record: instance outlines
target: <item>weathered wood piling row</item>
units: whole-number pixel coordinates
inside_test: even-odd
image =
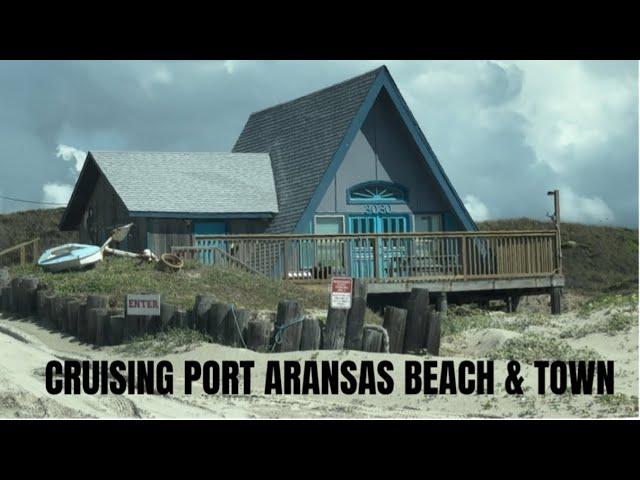
[[[280,352],[296,351],[299,350],[301,340],[302,328],[302,320],[301,316],[302,310],[300,303],[296,301],[285,300],[278,303],[275,325],[277,335],[279,335],[278,342],[275,347],[275,351]]]
[[[160,316],[140,316],[128,315],[121,309],[112,308],[108,295],[88,295],[85,302],[76,296],[65,296],[53,293],[46,285],[31,276],[0,280],[0,309],[6,312],[27,315],[37,314],[38,318],[58,330],[76,337],[82,342],[98,345],[117,345],[139,336],[174,329],[192,328],[209,335],[214,342],[234,347],[245,347],[260,352],[270,351],[283,352],[292,351],[358,349],[369,352],[384,352],[397,353],[418,351],[424,347],[431,355],[439,355],[441,324],[446,314],[446,297],[438,297],[439,312],[429,305],[429,292],[425,289],[413,288],[405,309],[388,306],[384,312],[384,326],[364,324],[367,302],[367,285],[357,278],[353,282],[352,309],[329,309],[324,326],[317,318],[303,317],[301,304],[297,301],[282,301],[278,303],[275,324],[266,319],[251,318],[251,312],[227,303],[217,302],[213,295],[204,294],[196,296],[193,309],[184,310],[171,303],[161,302]],[[551,300],[557,304],[559,292]]]
[[[347,332],[347,310],[334,308],[330,308],[327,314],[327,320],[322,337],[322,350],[342,350],[344,347],[344,342]]]
[[[425,335],[429,301],[429,293],[427,289],[417,288],[413,288],[410,294],[407,304],[407,314],[405,326],[404,352],[415,352],[423,348],[425,341]]]
[[[249,349],[259,352],[263,352],[267,350],[272,332],[272,323],[263,319],[251,319],[247,325],[247,335],[246,342]]]
[[[387,306],[384,311],[384,318],[383,327],[387,330],[389,337],[389,353],[403,353],[404,349],[405,325],[406,324],[407,310],[391,306]]]
[[[381,352],[383,340],[383,334],[375,329],[365,328],[363,332],[362,345],[362,350],[366,352]]]
[[[243,309],[236,310],[235,307],[225,316],[223,328],[224,332],[224,340],[223,344],[234,347],[244,347],[246,342],[247,328],[250,317],[250,312]]]
[[[366,310],[367,308],[367,284],[361,279],[354,279],[352,291],[352,307],[348,312],[347,319],[345,341],[344,348],[358,350],[362,344],[363,329]]]
[[[312,350],[316,350],[320,349],[322,336],[321,328],[319,320],[307,316],[302,323],[302,328],[300,346],[300,351]]]

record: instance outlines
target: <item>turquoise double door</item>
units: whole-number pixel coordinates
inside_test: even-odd
[[[207,221],[193,222],[193,232],[195,239],[195,246],[203,248],[198,253],[198,259],[201,264],[208,265],[213,265],[215,262],[215,255],[211,247],[216,247],[226,251],[226,246],[224,241],[214,240],[200,237],[207,235],[223,235],[227,233],[226,222]]]
[[[384,278],[401,275],[403,271],[402,267],[404,262],[406,263],[409,246],[409,239],[385,238],[376,239],[363,237],[350,240],[350,259],[352,276],[359,278],[373,278],[375,274],[375,266],[376,260],[380,278]],[[349,216],[349,233],[359,235],[392,234],[407,233],[411,231],[408,215],[362,215],[362,216]],[[375,258],[375,242],[377,242],[378,258]]]

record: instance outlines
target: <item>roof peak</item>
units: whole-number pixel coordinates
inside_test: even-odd
[[[380,72],[385,71],[389,72],[388,68],[384,64],[376,68],[341,81],[319,89],[287,101],[281,102],[263,109],[252,112],[251,115],[262,113],[272,109],[280,107],[318,94],[325,91],[357,80],[375,73],[376,77]]]

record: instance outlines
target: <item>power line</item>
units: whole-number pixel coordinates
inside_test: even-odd
[[[66,203],[44,202],[35,201],[31,200],[27,200],[14,198],[0,195],[0,198],[12,201],[19,202],[35,204],[48,205],[56,205],[63,206],[68,204]]]

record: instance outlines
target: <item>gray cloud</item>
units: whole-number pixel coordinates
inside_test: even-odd
[[[474,201],[478,211],[492,218],[523,216],[542,218],[551,207],[545,191],[554,187],[566,191],[565,219],[638,227],[638,67],[636,62],[350,61],[326,61],[106,62],[23,62],[1,61],[0,66],[0,191],[4,195],[40,200],[64,196],[64,186],[75,182],[74,162],[56,156],[60,144],[83,151],[99,149],[229,151],[251,112],[288,100],[387,63],[399,87],[461,197]],[[0,211],[11,211],[31,206],[0,200]]]

